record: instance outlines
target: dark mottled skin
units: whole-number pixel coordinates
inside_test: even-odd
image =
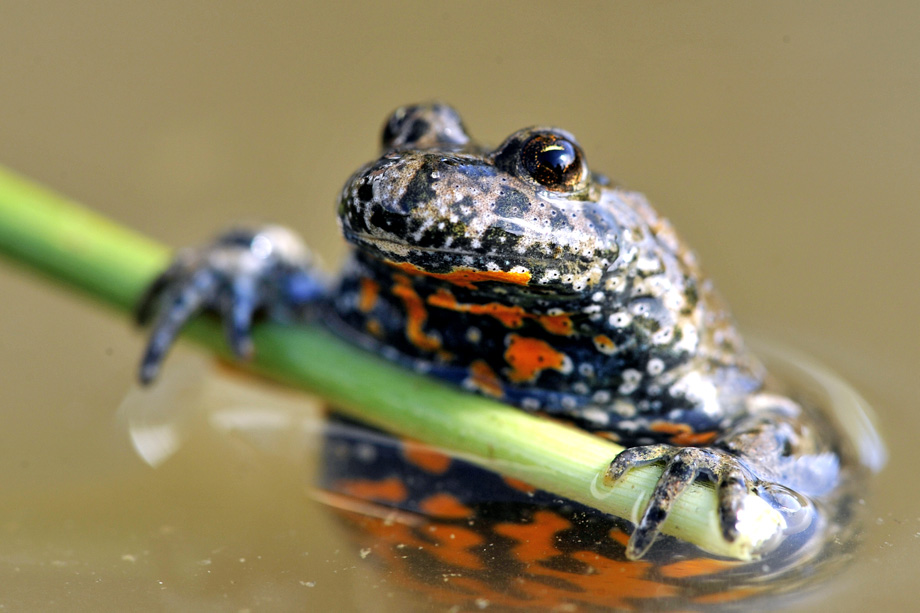
[[[443,104],[399,108],[386,123],[381,157],[359,169],[344,185],[337,210],[343,235],[355,247],[334,284],[325,280],[310,265],[308,252],[290,232],[278,227],[232,231],[207,248],[183,252],[151,291],[140,311],[142,321],[159,314],[142,368],[142,380],[151,380],[182,322],[202,307],[223,313],[231,344],[241,356],[249,353],[248,324],[255,309],[281,316],[311,312],[345,337],[408,366],[526,409],[564,418],[632,447],[614,460],[607,478],[615,480],[633,466],[665,461],[666,472],[630,543],[630,556],[640,557],[655,537],[673,499],[701,473],[719,484],[723,533],[733,540],[740,501],[752,489],[769,498],[764,483],[775,482],[807,494],[828,488],[836,478],[837,458],[792,400],[764,392],[764,369],[745,349],[724,305],[700,270],[693,254],[640,194],[610,185],[606,179],[590,172],[575,139],[563,130],[534,127],[516,132],[494,151],[470,140],[456,112]]]

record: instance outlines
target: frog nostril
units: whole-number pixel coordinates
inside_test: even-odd
[[[373,189],[372,185],[368,182],[364,182],[357,188],[357,195],[359,199],[363,202],[367,202],[373,199]]]

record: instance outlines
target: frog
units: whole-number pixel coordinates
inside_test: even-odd
[[[517,130],[494,149],[473,139],[456,109],[443,102],[406,105],[393,112],[383,126],[380,157],[358,168],[345,183],[337,202],[337,219],[350,251],[338,275],[327,275],[297,233],[280,225],[234,226],[204,246],[180,250],[138,303],[137,321],[152,328],[138,374],[144,384],[152,382],[184,324],[203,310],[216,313],[223,322],[229,347],[242,359],[252,356],[251,326],[257,317],[316,321],[344,339],[414,371],[527,411],[566,422],[625,446],[611,461],[604,480],[614,484],[636,467],[660,463],[664,470],[628,541],[627,557],[641,559],[656,540],[675,500],[696,480],[711,481],[718,494],[718,523],[726,540],[735,541],[744,500],[752,492],[789,514],[834,486],[840,476],[840,453],[831,437],[796,401],[771,389],[767,370],[745,344],[728,309],[693,252],[640,192],[630,190],[589,168],[584,150],[570,132],[543,125]]]

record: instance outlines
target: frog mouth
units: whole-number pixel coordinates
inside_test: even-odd
[[[552,258],[538,258],[512,255],[490,256],[470,250],[420,246],[385,238],[377,237],[364,233],[346,231],[345,235],[348,240],[360,248],[371,248],[371,251],[384,255],[386,259],[395,258],[407,262],[413,262],[417,259],[425,259],[435,256],[443,256],[447,259],[454,259],[453,264],[480,269],[484,272],[521,267],[524,261],[532,265],[561,265],[563,261]],[[492,260],[492,264],[480,265],[486,259]],[[499,266],[497,262],[503,262],[507,266]],[[430,269],[434,270],[441,267],[435,266]],[[421,268],[429,269],[428,265]]]
[[[509,255],[491,256],[473,251],[440,247],[425,247],[363,233],[345,230],[346,239],[358,248],[391,267],[414,276],[423,276],[447,281],[456,285],[472,287],[474,283],[488,281],[525,287],[538,293],[551,292],[562,294],[576,294],[597,283],[603,275],[603,268],[597,263],[578,262],[570,259],[542,258]]]

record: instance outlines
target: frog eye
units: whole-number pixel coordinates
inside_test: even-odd
[[[521,165],[533,179],[548,189],[555,191],[569,191],[579,186],[587,177],[587,168],[582,151],[576,143],[561,135],[550,133],[542,133],[534,136],[524,143],[520,151]]]

